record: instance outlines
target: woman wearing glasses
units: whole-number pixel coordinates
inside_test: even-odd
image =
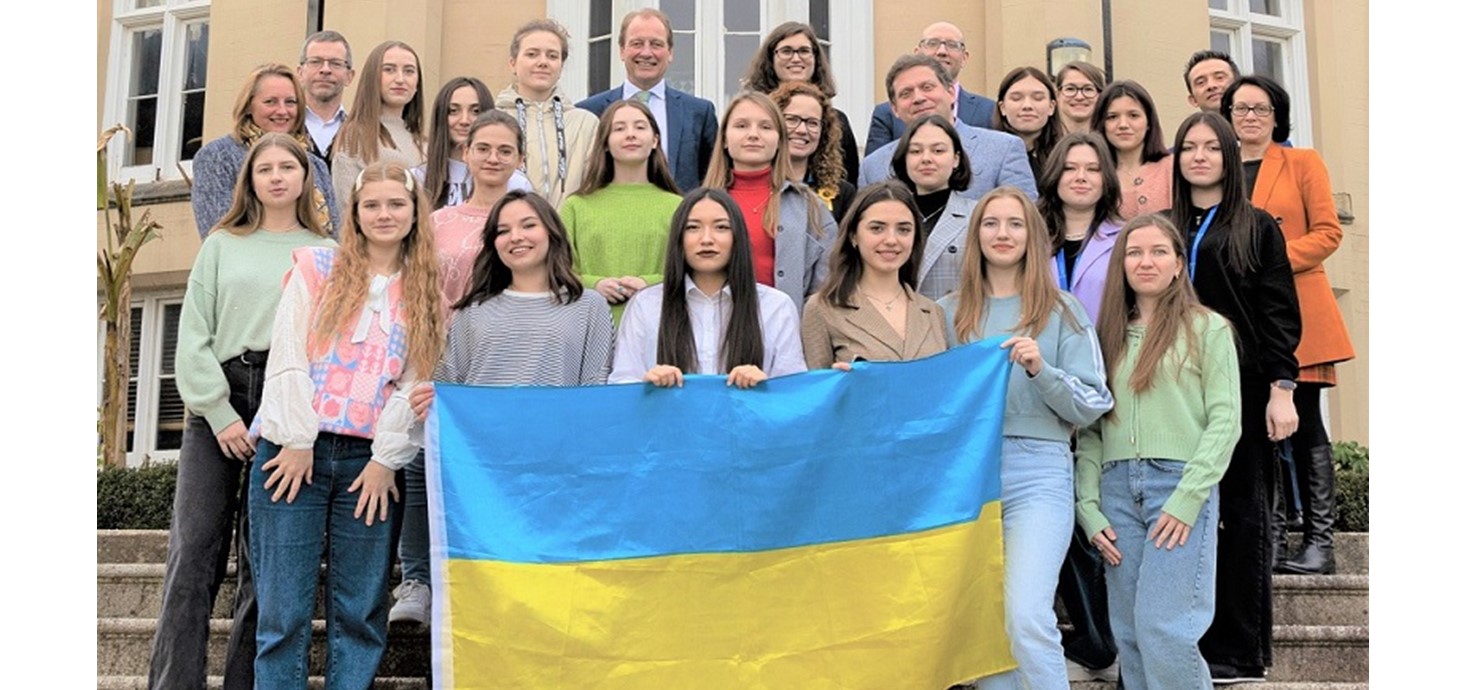
[[[1088,133],[1092,131],[1092,119],[1096,101],[1105,88],[1106,82],[1103,72],[1099,68],[1084,62],[1072,62],[1061,68],[1055,78],[1057,93],[1056,103],[1059,122],[1064,134],[1081,133]]]
[[[785,82],[804,81],[813,84],[829,99],[835,98],[837,91],[828,58],[812,27],[801,22],[785,22],[769,33],[750,62],[742,82],[744,88],[768,95]],[[847,180],[856,180],[859,172],[859,157],[858,146],[845,113],[837,109],[832,109],[841,128],[840,145]]]
[[[1253,206],[1268,212],[1282,230],[1298,296],[1302,333],[1296,352],[1299,368],[1293,399],[1299,422],[1291,441],[1304,527],[1302,550],[1283,559],[1284,539],[1276,542],[1279,552],[1277,572],[1303,574],[1333,574],[1332,528],[1335,515],[1332,449],[1321,418],[1320,390],[1336,385],[1336,363],[1352,359],[1355,354],[1322,263],[1338,249],[1342,236],[1326,166],[1315,150],[1282,146],[1290,135],[1290,100],[1282,86],[1267,77],[1255,75],[1239,78],[1226,90],[1221,103],[1222,116],[1230,121],[1238,134],[1246,193]]]
[[[770,94],[771,100],[781,109],[787,129],[787,146],[791,164],[791,179],[803,181],[825,204],[839,224],[857,190],[848,180],[842,150],[835,142],[840,141],[843,130],[840,120],[830,115],[834,112],[829,98],[811,83],[798,81],[783,84]]]

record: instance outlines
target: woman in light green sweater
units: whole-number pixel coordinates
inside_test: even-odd
[[[588,167],[580,190],[566,199],[559,210],[571,243],[574,269],[587,287],[594,289],[612,305],[614,320],[617,324],[627,300],[646,287],[663,281],[664,260],[670,220],[682,199],[660,146],[661,132],[647,105],[632,100],[615,102],[604,111],[594,139]]]
[[[1211,688],[1211,674],[1197,644],[1214,617],[1218,487],[1240,434],[1238,361],[1231,326],[1222,316],[1200,305],[1190,281],[1184,238],[1166,218],[1149,214],[1131,220],[1117,238],[1097,328],[1115,401],[1115,410],[1080,434],[1076,462],[1077,520],[1106,561],[1111,626],[1118,650],[1122,678],[1127,689]]]
[[[304,147],[287,133],[263,133],[245,156],[234,185],[231,205],[201,247],[190,274],[180,317],[175,361],[176,385],[188,412],[181,445],[162,604],[151,660],[150,688],[203,687],[209,622],[219,584],[224,578],[235,521],[237,525],[238,586],[224,675],[226,687],[252,687],[257,615],[248,552],[247,479],[254,448],[248,429],[260,403],[275,313],[295,247],[333,246],[316,214],[312,196],[314,168]]]

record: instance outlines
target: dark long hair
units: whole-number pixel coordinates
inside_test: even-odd
[[[1074,133],[1064,137],[1056,144],[1043,168],[1037,171],[1038,209],[1048,228],[1053,252],[1064,246],[1065,226],[1064,202],[1059,195],[1059,186],[1069,153],[1076,147],[1088,146],[1095,152],[1100,169],[1099,176],[1102,183],[1102,192],[1096,203],[1090,227],[1086,229],[1085,237],[1081,244],[1081,250],[1101,223],[1118,218],[1121,199],[1121,189],[1113,158],[1101,138],[1091,133]]]
[[[669,168],[663,149],[664,137],[652,112],[646,104],[633,100],[620,100],[609,105],[600,117],[582,182],[575,195],[586,196],[606,187],[614,181],[615,165],[608,143],[612,131],[614,119],[619,111],[626,108],[639,110],[647,119],[657,143],[651,152],[647,162],[648,181],[660,189],[677,195],[681,193]]]
[[[1230,123],[1217,113],[1200,111],[1188,117],[1177,130],[1174,147],[1178,157],[1175,176],[1171,220],[1181,232],[1188,232],[1193,222],[1192,186],[1181,171],[1180,159],[1189,131],[1198,124],[1204,124],[1212,128],[1218,139],[1222,160],[1221,200],[1212,221],[1212,227],[1225,227],[1227,232],[1216,235],[1214,239],[1221,238],[1225,260],[1233,269],[1246,273],[1256,265],[1255,239],[1257,216],[1254,208],[1246,197],[1238,136]]]
[[[1290,99],[1285,88],[1273,79],[1262,75],[1248,75],[1239,77],[1228,86],[1223,95],[1219,109],[1223,117],[1230,121],[1232,120],[1232,108],[1236,90],[1241,86],[1250,85],[1258,88],[1266,93],[1274,110],[1273,116],[1274,128],[1271,134],[1271,140],[1280,143],[1288,140],[1291,134],[1291,110]]]
[[[688,311],[685,282],[689,270],[684,249],[684,235],[691,211],[701,200],[711,200],[723,207],[728,214],[733,238],[727,270],[727,281],[732,301],[731,315],[720,349],[722,374],[739,365],[749,364],[761,367],[764,361],[764,342],[760,322],[758,297],[748,230],[744,218],[737,205],[724,190],[702,187],[688,193],[672,217],[665,259],[663,296],[657,345],[656,362],[677,367],[686,373],[699,373],[693,330]]]
[[[425,163],[425,191],[435,210],[447,205],[448,193],[449,162],[456,147],[451,141],[449,119],[452,94],[461,87],[471,87],[475,92],[479,108],[478,117],[495,107],[492,95],[484,83],[473,77],[456,77],[445,83],[435,97]],[[455,151],[463,155],[464,151]]]
[[[418,78],[416,90],[412,98],[403,108],[402,118],[415,146],[419,149],[423,147],[422,126],[423,98],[419,81],[424,70],[417,52],[403,41],[384,41],[371,51],[361,72],[361,78],[350,110],[336,137],[336,150],[357,156],[367,165],[378,158],[381,145],[399,150],[406,142],[395,142],[389,132],[380,122],[383,98],[380,87],[384,53],[393,48],[400,48],[412,54],[415,59]]]
[[[511,269],[503,263],[494,243],[502,210],[507,204],[519,201],[527,203],[538,216],[548,236],[547,262],[549,290],[558,304],[569,304],[580,298],[584,290],[583,285],[572,269],[572,251],[564,225],[560,217],[548,201],[531,191],[511,190],[494,204],[483,229],[483,247],[474,264],[470,287],[453,308],[458,309],[483,302],[500,294],[510,286],[513,276]]]
[[[1035,78],[1047,91],[1052,112],[1035,139],[1034,146],[1029,152],[1033,164],[1033,171],[1037,175],[1048,159],[1049,153],[1060,138],[1061,130],[1057,106],[1058,94],[1054,83],[1043,70],[1029,66],[1016,68],[1009,72],[1001,82],[998,90],[997,103],[1001,106],[1007,93],[1015,83],[1026,78]],[[994,128],[1023,139],[1023,134],[1015,130],[1005,118],[1000,107],[994,109]]]
[[[914,222],[913,244],[906,261],[899,269],[899,281],[911,291],[916,291],[920,266],[926,240],[921,218],[912,191],[899,180],[888,180],[863,187],[854,198],[848,211],[843,219],[831,254],[828,277],[819,291],[821,298],[833,306],[847,308],[851,306],[850,298],[857,289],[863,270],[861,255],[852,242],[861,218],[871,206],[884,201],[898,202],[906,206]]]
[[[743,88],[768,94],[781,84],[774,70],[775,51],[778,44],[795,35],[804,35],[809,39],[815,63],[809,81],[819,89],[829,98],[835,98],[837,91],[827,52],[817,37],[814,29],[808,24],[793,21],[783,23],[768,33],[749,64],[742,80]]]
[[[1164,137],[1159,121],[1154,102],[1148,91],[1137,82],[1125,80],[1113,82],[1101,94],[1092,113],[1091,130],[1098,133],[1104,138],[1104,122],[1114,100],[1123,97],[1129,97],[1136,101],[1144,111],[1148,125],[1147,131],[1143,141],[1141,160],[1143,164],[1159,161],[1167,156],[1168,152],[1163,143]],[[1112,157],[1118,159],[1118,154],[1113,144],[1106,142]]]

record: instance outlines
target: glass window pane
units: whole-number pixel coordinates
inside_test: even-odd
[[[192,23],[186,27],[185,69],[184,90],[203,89],[206,84],[209,25],[205,22]]]
[[[159,450],[175,450],[180,448],[184,419],[184,405],[176,386],[175,381],[171,376],[159,380],[159,395],[153,448]]]
[[[1210,31],[1211,43],[1211,49],[1232,55],[1231,36],[1228,32],[1214,31]]]
[[[1252,13],[1261,14],[1272,16],[1280,16],[1282,11],[1280,0],[1249,0],[1249,9]]]
[[[183,99],[182,128],[180,135],[180,160],[191,160],[203,144],[203,127],[205,92],[199,91],[185,94]]]
[[[1222,10],[1224,11],[1228,9],[1228,4],[1227,0],[1208,0],[1209,9]]]
[[[829,0],[811,0],[809,10],[809,23],[823,44],[829,44],[833,39],[829,29]]]
[[[670,19],[671,26],[678,30],[692,30],[696,28],[696,0],[661,0],[659,7]],[[676,36],[676,43],[681,39]]]
[[[589,38],[593,38],[612,33],[612,0],[592,0],[590,7]]]
[[[135,96],[156,94],[158,90],[162,45],[162,29],[156,28],[137,31],[133,33],[131,74],[129,95]]]
[[[148,8],[159,7],[163,5],[164,0],[134,0],[133,8],[138,9],[144,9]]]
[[[1283,44],[1276,41],[1257,39],[1253,41],[1253,73],[1267,76],[1277,81],[1286,88],[1287,86],[1284,73]]]
[[[670,87],[693,94],[697,93],[695,56],[696,44],[696,34],[675,32],[675,38],[674,59],[671,63],[666,75],[667,82]]]
[[[613,57],[612,48],[615,44],[606,37],[589,44],[589,78],[588,89],[590,94],[595,94],[610,89],[611,61]]]
[[[132,128],[133,136],[128,145],[129,150],[124,165],[147,165],[152,163],[152,153],[154,146],[157,112],[157,96],[150,96],[129,101],[127,123]]]
[[[756,35],[726,35],[725,40],[725,49],[723,65],[725,99],[721,102],[727,102],[737,93],[741,90],[741,78],[747,66],[758,49],[760,44],[760,37]]]
[[[169,304],[164,307],[163,314],[163,328],[161,350],[160,375],[169,376],[175,374],[175,358],[181,310],[181,304]]]
[[[725,6],[724,31],[750,31],[757,32],[761,31],[760,8],[760,2],[753,0],[743,0],[736,2],[727,2]],[[727,65],[737,63],[727,62]]]

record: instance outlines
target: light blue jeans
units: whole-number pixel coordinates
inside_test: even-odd
[[[1136,459],[1107,464],[1102,471],[1100,508],[1116,533],[1116,546],[1123,557],[1119,566],[1106,566],[1111,625],[1116,642],[1123,681],[1126,690],[1209,690],[1212,686],[1209,669],[1197,645],[1212,621],[1215,607],[1215,590],[1218,493],[1216,486],[1198,515],[1186,544],[1173,549],[1159,548],[1146,537],[1159,519],[1163,506],[1180,481],[1185,464],[1172,460]]]
[[[1018,669],[986,678],[978,682],[980,690],[1067,690],[1069,683],[1053,604],[1059,575],[1074,525],[1073,462],[1069,442],[1005,436],[1002,449],[1001,490],[1005,567],[1006,629]]]

